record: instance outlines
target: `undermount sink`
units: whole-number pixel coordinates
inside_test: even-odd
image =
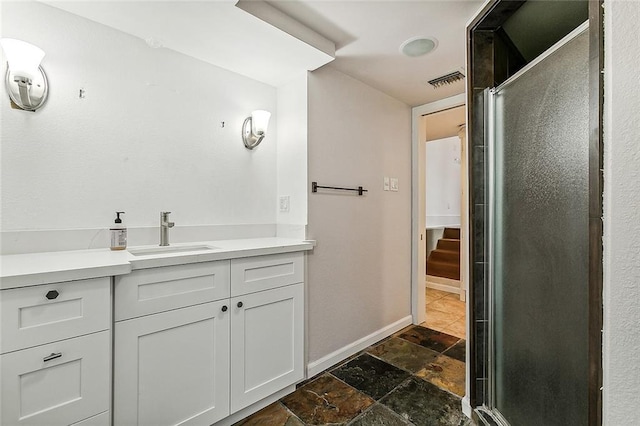
[[[163,246],[132,249],[127,250],[133,255],[136,256],[144,256],[166,254],[185,253],[189,252],[204,251],[210,251],[218,249],[218,247],[209,246],[205,245],[194,245],[190,246]]]

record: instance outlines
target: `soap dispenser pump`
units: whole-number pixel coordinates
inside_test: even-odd
[[[127,228],[123,224],[120,215],[126,212],[116,212],[117,217],[116,217],[114,225],[110,228],[111,244],[111,250],[122,250],[126,249],[127,243]]]

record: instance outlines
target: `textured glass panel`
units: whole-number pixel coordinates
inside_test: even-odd
[[[495,170],[494,226],[494,329],[495,407],[513,425],[587,425],[588,347],[588,83],[588,35],[585,31],[495,94]]]

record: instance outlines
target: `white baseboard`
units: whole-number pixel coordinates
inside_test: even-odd
[[[462,399],[461,403],[462,407],[462,411],[464,415],[470,418],[472,417],[473,409],[470,404],[469,398],[465,395]]]
[[[398,331],[407,326],[412,325],[412,316],[407,316],[352,343],[341,348],[315,361],[311,362],[307,365],[307,378],[310,378],[335,365],[347,358]]]
[[[445,278],[427,275],[426,276],[426,287],[438,290],[456,294],[460,294],[462,290],[461,287],[461,281]]]

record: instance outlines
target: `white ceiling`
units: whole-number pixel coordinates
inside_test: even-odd
[[[332,41],[336,43],[336,57],[331,66],[412,106],[425,104],[464,92],[464,81],[436,89],[426,83],[430,80],[456,70],[463,71],[465,64],[465,25],[482,5],[482,0],[448,0],[378,1],[356,0],[328,1],[324,0],[267,0],[270,4]],[[434,51],[422,57],[410,58],[402,55],[398,48],[404,41],[417,36],[435,37],[439,44]]]
[[[143,39],[275,86],[281,85],[291,74],[300,70],[312,70],[332,61],[335,42],[335,58],[331,66],[411,106],[421,105],[465,92],[463,81],[436,89],[427,84],[428,80],[458,70],[463,71],[465,60],[465,25],[481,5],[482,0],[433,0],[393,1],[347,0],[337,1],[313,0],[242,0],[236,8],[236,0],[192,1],[185,0],[143,1],[92,0],[74,1],[48,0],[48,4],[139,37]],[[399,46],[406,40],[418,36],[434,37],[438,42],[437,49],[423,57],[409,58],[399,53]]]
[[[153,47],[168,48],[276,87],[288,81],[295,73],[315,69],[333,60],[333,43],[318,36],[309,38],[309,33],[299,29],[294,36],[254,16],[235,6],[237,0],[193,1],[186,0],[154,1],[85,0],[75,1],[43,0],[47,4],[141,38]],[[269,18],[278,20],[279,26],[292,27],[290,18],[271,14]],[[311,41],[320,47],[309,46]]]

